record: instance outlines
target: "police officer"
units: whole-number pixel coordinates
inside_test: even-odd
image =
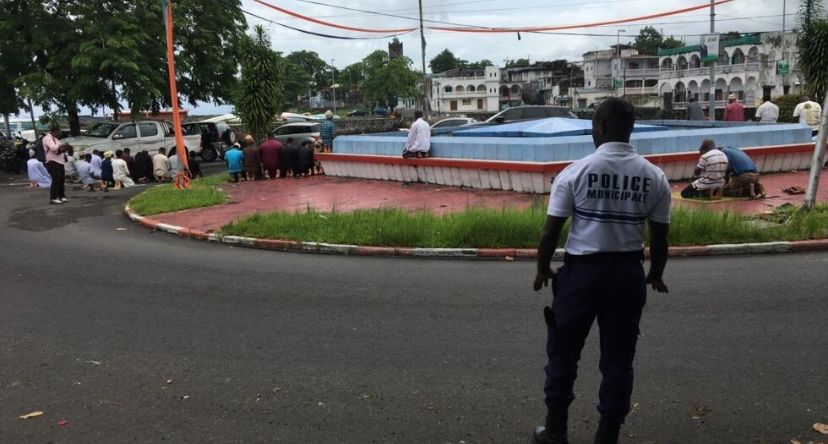
[[[667,260],[671,197],[669,184],[663,172],[639,155],[629,143],[634,123],[634,110],[630,103],[616,97],[602,103],[593,116],[592,131],[596,152],[571,164],[554,179],[546,222],[538,249],[537,273],[533,285],[536,292],[552,281],[553,300],[551,306],[544,309],[548,332],[546,378],[544,389],[547,414],[545,427],[537,427],[532,440],[539,444],[567,444],[568,408],[574,398],[573,388],[582,347],[596,317],[600,332],[600,369],[603,377],[599,393],[600,421],[594,443],[599,444],[617,443],[621,425],[629,411],[633,382],[633,363],[641,315],[646,299],[646,287],[649,283],[656,292],[668,292],[661,277]],[[565,222],[570,216],[572,221],[566,244],[564,265],[555,272],[549,266]],[[649,273],[644,275],[643,229],[645,221],[649,225],[651,261]]]

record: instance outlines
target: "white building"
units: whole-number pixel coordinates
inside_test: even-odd
[[[499,97],[501,74],[500,68],[493,66],[489,66],[482,69],[457,69],[433,75],[431,81],[431,90],[432,110],[444,114],[458,113],[492,113],[500,110]],[[515,94],[519,99],[521,94],[519,86]]]
[[[579,107],[613,96],[625,96],[631,99],[658,98],[656,103],[663,107],[665,100],[671,102],[674,108],[683,109],[691,97],[702,103],[710,101],[709,65],[701,63],[701,45],[693,45],[672,49],[660,49],[658,56],[639,55],[637,51],[626,45],[620,45],[620,57],[614,57],[615,49],[588,52],[583,55],[584,73],[584,88],[574,91],[573,95]],[[729,94],[734,94],[748,107],[759,106],[764,95],[775,97],[783,94],[799,92],[800,81],[796,67],[796,31],[784,34],[784,57],[782,53],[783,39],[781,31],[746,35],[740,38],[723,41],[720,59],[715,68],[715,107],[725,108]],[[777,64],[778,60],[789,60],[789,75],[777,75]]]
[[[715,104],[717,108],[726,107],[727,97],[733,93],[746,105],[750,107],[759,105],[764,94],[773,97],[797,91],[800,84],[796,67],[796,43],[797,33],[793,31],[784,34],[784,58],[782,52],[783,37],[781,32],[770,32],[746,35],[741,38],[723,42],[719,60],[715,67]],[[702,103],[710,101],[710,89],[709,66],[705,66],[700,62],[701,48],[698,44],[681,48],[659,51],[659,95],[671,95],[674,107],[683,109],[690,98],[695,98]],[[777,62],[784,59],[789,61],[789,75],[777,75]]]

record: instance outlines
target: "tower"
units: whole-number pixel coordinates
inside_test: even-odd
[[[388,53],[390,59],[394,59],[403,56],[403,45],[395,36],[392,41],[388,45]]]

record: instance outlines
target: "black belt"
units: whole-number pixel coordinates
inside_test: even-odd
[[[644,260],[644,250],[635,250],[637,251],[621,252],[602,252],[584,255],[573,255],[566,252],[564,259],[566,263],[605,263],[623,261],[635,261],[639,262]]]

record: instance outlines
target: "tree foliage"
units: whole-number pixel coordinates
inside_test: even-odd
[[[386,51],[378,50],[368,55],[362,62],[366,75],[363,88],[363,99],[366,105],[382,104],[390,108],[396,106],[398,97],[421,97],[421,92],[416,86],[420,76],[412,68],[413,63],[408,57],[398,57],[390,60]]]
[[[815,100],[822,102],[828,88],[828,19],[825,15],[822,3],[818,0],[803,0],[801,6],[799,14],[800,22],[802,28],[797,43],[799,69],[809,91]]]
[[[467,62],[464,60],[457,58],[450,50],[446,49],[430,60],[429,67],[432,73],[440,73],[454,69],[463,67]]]
[[[633,48],[637,50],[639,54],[646,55],[656,55],[659,48],[670,49],[684,46],[684,43],[672,37],[665,38],[657,29],[651,26],[647,26],[639,30],[639,35],[635,37],[634,43],[632,44]]]
[[[286,56],[286,62],[299,67],[312,77],[313,85],[316,88],[320,88],[327,87],[331,85],[330,67],[316,52],[304,50],[292,52]]]
[[[121,102],[127,102],[134,111],[157,110],[171,105],[166,55],[166,38],[163,3],[156,0],[2,0],[4,17],[0,26],[0,42],[10,42],[10,52],[21,62],[13,84],[20,96],[29,98],[48,112],[52,110],[69,115],[71,129],[76,135],[79,129],[77,117],[79,105],[97,109],[103,106],[118,110]],[[235,42],[247,26],[242,13],[221,3],[196,0],[177,0],[173,4],[176,69],[179,97],[174,99],[194,105],[201,101],[226,103],[236,82]],[[3,70],[0,85],[8,81],[9,71]],[[237,7],[241,0],[226,0]]]
[[[240,39],[239,50],[241,69],[241,78],[235,92],[235,111],[256,141],[262,140],[268,131],[277,114],[283,106],[283,78],[284,68],[280,54],[272,50],[270,39],[261,25],[256,25],[253,35],[245,35]]]
[[[505,67],[507,68],[526,67],[530,66],[530,60],[527,58],[520,58],[516,60],[510,60],[506,63]]]

